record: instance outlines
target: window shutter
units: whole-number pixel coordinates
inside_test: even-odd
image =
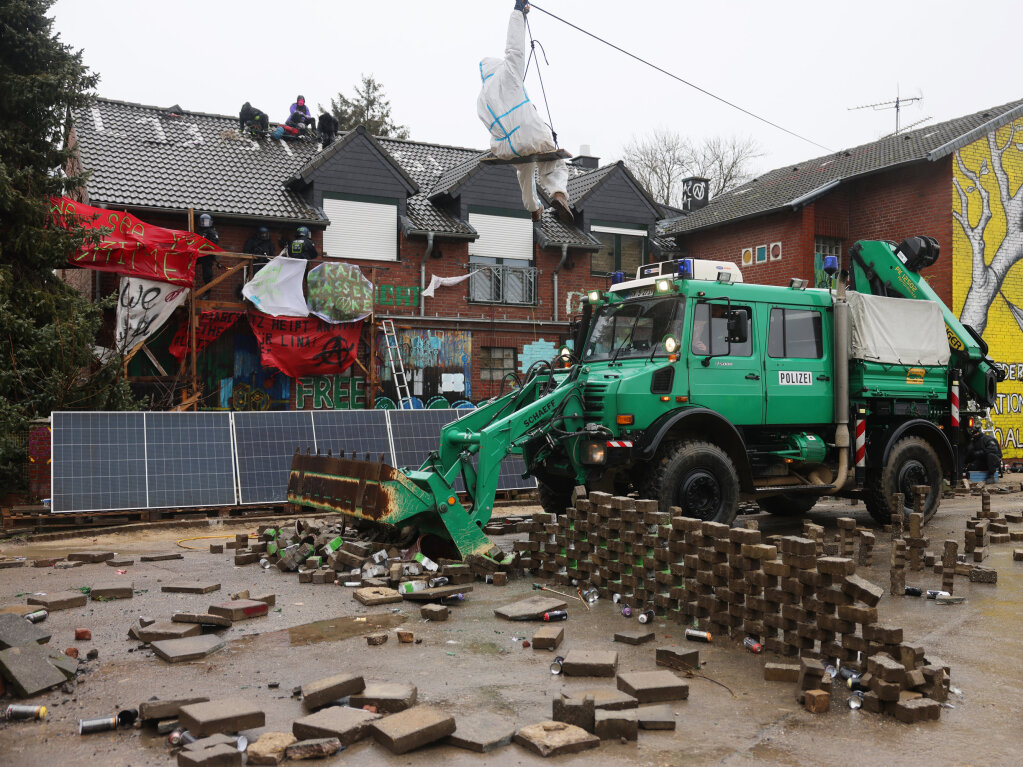
[[[324,255],[331,258],[397,261],[397,205],[325,198],[323,202],[324,210],[331,223],[324,232],[323,243]]]
[[[532,222],[530,218],[469,213],[469,223],[480,234],[479,239],[469,243],[469,256],[506,259],[528,260],[532,261],[534,253]]]

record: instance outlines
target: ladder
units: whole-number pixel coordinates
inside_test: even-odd
[[[395,385],[398,399],[397,408],[402,409],[412,407],[407,375],[402,359],[393,320],[385,319],[380,322],[384,333],[388,362]]]

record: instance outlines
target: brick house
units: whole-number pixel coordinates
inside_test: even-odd
[[[698,211],[663,220],[657,232],[687,256],[738,262],[746,282],[785,284],[792,276],[808,279],[811,285],[822,285],[821,259],[826,255],[839,255],[843,268],[848,267],[847,249],[859,239],[900,240],[924,233],[937,238],[943,255],[935,265],[923,272],[933,288],[961,319],[982,333],[994,359],[1007,367],[1008,379],[999,386],[999,399],[990,415],[1005,458],[1023,458],[1023,264],[1023,137],[1023,101],[1016,101],[949,121],[882,138],[877,141],[773,170],[720,196]]]
[[[600,166],[597,157],[577,156],[570,165],[569,194],[575,216],[575,226],[564,226],[549,212],[535,225],[524,210],[513,168],[481,164],[482,150],[374,137],[361,128],[342,135],[326,149],[313,140],[254,140],[237,132],[237,118],[102,99],[76,114],[71,138],[81,167],[90,173],[83,201],[95,206],[126,209],[151,224],[187,230],[190,211],[211,213],[224,250],[239,251],[258,226],[267,226],[275,243],[288,241],[300,224],[310,227],[323,260],[340,259],[359,266],[375,285],[375,320],[393,319],[416,403],[440,408],[497,395],[508,372],[522,373],[537,359],[550,359],[571,334],[570,322],[588,288],[605,286],[609,271],[630,271],[659,252],[655,225],[666,214],[622,163]],[[262,369],[253,335],[242,320],[201,353],[198,368],[205,408],[248,410],[393,406],[396,398],[380,334],[364,333],[360,356],[366,370],[291,380],[276,371]],[[174,376],[160,374],[149,358],[139,355],[128,369],[140,386],[167,387]],[[205,306],[241,309],[239,279],[216,286]],[[178,367],[165,350],[177,324],[174,320],[148,347],[169,375]],[[101,275],[78,283],[98,296],[116,290],[116,277]],[[456,285],[438,288],[433,298],[422,295],[432,276],[470,278]]]

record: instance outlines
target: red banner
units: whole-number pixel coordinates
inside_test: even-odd
[[[197,319],[196,340],[197,351],[200,351],[214,341],[240,318],[245,312],[221,311],[203,311]],[[180,360],[190,351],[189,339],[190,333],[187,317],[181,323],[169,347],[170,353]]]
[[[73,225],[92,230],[104,230],[99,241],[83,246],[82,250],[70,257],[69,264],[84,268],[133,276],[189,287],[194,283],[195,261],[200,255],[223,251],[219,247],[198,234],[163,228],[143,222],[127,212],[95,208],[63,197],[51,199],[51,212],[55,225],[66,227]]]
[[[315,317],[302,318],[282,316],[275,317],[250,310],[247,315],[250,326],[257,339],[261,354],[261,362],[264,367],[274,367],[291,377],[336,374],[346,370],[354,363],[362,322],[332,324]]]

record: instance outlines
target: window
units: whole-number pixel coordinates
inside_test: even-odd
[[[324,211],[331,222],[324,233],[323,242],[323,255],[329,258],[397,261],[398,224],[397,219],[397,203],[379,198],[334,198],[325,196],[323,202]]]
[[[597,225],[592,225],[591,232],[602,244],[601,250],[591,255],[591,274],[605,276],[616,271],[623,271],[628,279],[634,278],[638,267],[644,263],[646,229],[631,229]]]
[[[749,307],[731,306],[724,303],[703,303],[695,305],[691,349],[693,354],[699,356],[715,355],[752,356],[752,336],[751,311]],[[729,343],[728,338],[728,311],[744,313],[749,334],[743,343]]]
[[[830,279],[827,274],[823,271],[823,261],[825,256],[836,256],[841,264],[842,240],[829,237],[815,236],[814,277],[814,287],[823,288],[831,287]]]
[[[678,339],[681,320],[684,314],[684,300],[678,297],[632,300],[603,307],[598,312],[584,350],[584,361],[590,362],[611,359],[615,360],[652,358],[666,353],[663,347],[664,337],[671,335]]]
[[[533,252],[533,230],[530,218],[516,215],[497,215],[470,211],[469,221],[481,237],[469,245],[470,271],[469,299],[474,302],[532,305],[536,303],[536,269],[532,266]]]
[[[823,335],[821,314],[816,311],[794,309],[772,308],[770,313],[768,351],[770,357],[779,358],[819,359],[823,357]]]
[[[491,381],[500,382],[507,375],[516,371],[515,351],[513,348],[483,347],[481,351],[480,362],[480,373],[482,381]]]

